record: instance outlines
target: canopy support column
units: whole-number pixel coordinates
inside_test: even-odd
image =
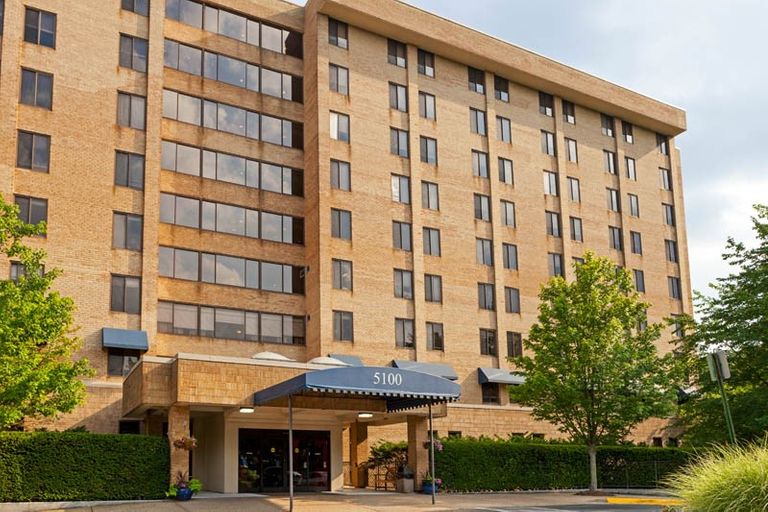
[[[434,505],[436,500],[435,496],[436,492],[435,459],[434,458],[434,439],[433,420],[432,405],[431,401],[428,405],[429,419],[430,448],[430,473],[433,479],[432,490],[431,496],[432,504]]]
[[[289,480],[289,512],[293,512],[294,508],[294,468],[293,459],[294,461],[293,452],[293,419],[292,396],[288,394],[288,440],[289,448],[288,446],[289,474],[288,476]]]

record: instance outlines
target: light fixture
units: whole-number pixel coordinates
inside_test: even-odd
[[[256,410],[252,407],[240,407],[239,411],[240,413],[249,414],[254,412]]]
[[[359,412],[358,415],[358,419],[369,419],[373,417],[373,414],[369,412]]]

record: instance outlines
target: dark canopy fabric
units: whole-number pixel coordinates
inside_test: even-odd
[[[388,412],[404,410],[439,403],[459,400],[461,389],[459,385],[446,379],[425,373],[389,367],[342,367],[308,372],[255,393],[253,399],[254,405],[263,405],[280,398],[299,395],[308,396],[322,396],[333,394],[353,398],[369,398],[386,400]]]
[[[102,343],[103,347],[128,349],[144,351],[148,351],[148,339],[146,331],[109,328],[102,328]]]
[[[513,373],[506,369],[490,368],[478,368],[478,380],[480,384],[491,383],[514,385],[522,385],[525,381],[525,377],[519,374]]]
[[[451,366],[440,363],[431,363],[406,360],[393,360],[392,363],[393,367],[429,374],[451,380],[457,380],[458,376]]]

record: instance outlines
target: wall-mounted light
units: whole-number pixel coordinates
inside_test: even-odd
[[[373,414],[369,412],[359,412],[358,414],[358,418],[361,419],[369,419],[373,417]]]
[[[240,413],[249,414],[254,412],[256,410],[252,407],[240,407],[239,411]]]

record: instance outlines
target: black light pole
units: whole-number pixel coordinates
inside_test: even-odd
[[[432,504],[435,504],[436,498],[435,496],[436,492],[435,462],[434,457],[434,436],[433,423],[432,404],[431,401],[428,405],[429,417],[430,446],[430,473],[433,479],[432,484]]]

